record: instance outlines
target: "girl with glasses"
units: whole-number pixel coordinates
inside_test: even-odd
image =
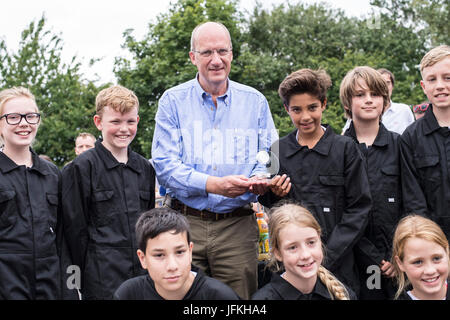
[[[3,146],[0,156],[0,271],[0,299],[61,299],[60,259],[58,253],[59,218],[58,214],[60,173],[57,167],[53,164],[40,158],[31,147],[40,123],[40,115],[34,96],[28,89],[21,87],[14,87],[0,91],[0,141]]]

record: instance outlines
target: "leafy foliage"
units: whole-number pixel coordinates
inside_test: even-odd
[[[331,8],[325,3],[311,5],[300,2],[278,5],[266,10],[258,2],[253,11],[245,16],[238,8],[238,0],[176,0],[167,11],[159,15],[154,22],[149,22],[147,34],[141,39],[134,38],[132,29],[125,30],[123,47],[129,51],[131,58],[116,57],[114,70],[119,83],[136,92],[141,105],[139,131],[131,147],[141,154],[149,158],[154,128],[154,119],[159,99],[165,90],[193,78],[197,71],[189,59],[191,31],[203,21],[220,21],[229,29],[233,44],[233,60],[230,78],[258,89],[268,98],[274,120],[281,137],[294,128],[277,93],[280,82],[290,73],[301,68],[323,68],[330,74],[333,84],[328,93],[328,104],[322,120],[339,132],[344,124],[344,113],[339,98],[340,82],[347,72],[358,65],[368,65],[376,68],[385,67],[395,74],[396,79],[392,100],[413,105],[426,99],[419,85],[420,77],[418,66],[423,55],[431,47],[448,42],[450,21],[449,4],[447,0],[371,0],[374,10],[364,18],[349,17],[341,10]],[[100,136],[92,121],[95,110],[95,98],[98,91],[110,84],[98,86],[83,77],[76,55],[69,64],[61,60],[63,40],[45,28],[46,20],[44,16],[38,21],[32,22],[23,32],[18,52],[9,52],[6,43],[0,40],[0,89],[19,85],[28,87],[35,95],[43,116],[34,147],[38,153],[48,154],[60,166],[74,158],[74,139],[81,130]]]
[[[195,77],[197,70],[191,63],[189,57],[191,32],[197,24],[210,20],[222,22],[229,29],[233,42],[233,57],[239,56],[239,43],[241,36],[239,22],[243,19],[237,11],[235,1],[215,0],[180,0],[171,7],[168,13],[164,13],[159,16],[155,24],[150,23],[147,35],[140,42],[132,36],[132,30],[128,30],[124,33],[125,41],[124,45],[131,53],[133,57],[133,62],[123,58],[116,59],[115,73],[120,84],[134,91],[140,100],[140,120],[139,129],[132,148],[146,157],[150,157],[151,144],[154,130],[154,118],[157,108],[157,101],[165,90]]]
[[[92,117],[95,111],[95,99],[98,89],[91,81],[84,84],[80,71],[80,65],[74,56],[70,64],[63,63],[61,59],[61,53],[63,45],[61,38],[45,29],[45,17],[43,16],[39,21],[30,23],[27,29],[23,31],[19,48],[17,53],[9,53],[4,42],[0,42],[0,85],[1,89],[16,86],[24,86],[29,88],[36,98],[37,104],[42,114],[42,122],[39,129],[34,146],[37,153],[49,155],[55,163],[61,166],[74,157],[74,140],[79,131],[88,131],[98,136],[97,130],[93,124]]]

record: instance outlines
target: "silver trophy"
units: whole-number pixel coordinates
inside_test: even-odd
[[[259,179],[270,179],[274,177],[274,176],[278,174],[280,166],[279,161],[277,157],[273,152],[261,151],[256,155],[256,160],[259,165],[265,166],[265,172],[260,172],[255,175]]]

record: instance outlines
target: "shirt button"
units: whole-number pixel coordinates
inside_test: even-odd
[[[213,170],[216,170],[218,168],[215,166],[214,165]]]

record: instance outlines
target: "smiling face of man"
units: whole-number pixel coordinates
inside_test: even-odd
[[[195,31],[193,39],[194,45],[193,50],[189,53],[191,61],[198,69],[198,79],[202,87],[206,92],[213,93],[220,91],[219,94],[226,93],[228,75],[231,69],[231,64],[233,57],[231,40],[228,32],[224,27],[216,23],[209,22],[202,25]]]

